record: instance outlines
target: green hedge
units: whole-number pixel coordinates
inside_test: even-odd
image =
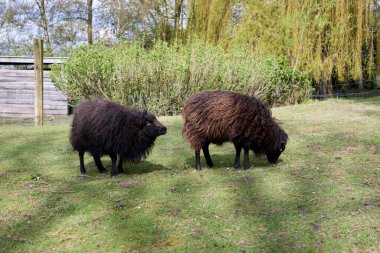
[[[70,100],[76,100],[84,98],[101,97],[116,101],[126,105],[147,109],[157,114],[166,115],[179,114],[187,97],[197,92],[212,89],[219,89],[230,90],[256,96],[270,105],[278,105],[300,103],[308,98],[312,88],[308,74],[289,69],[283,60],[275,57],[267,58],[260,57],[241,48],[235,48],[227,51],[217,46],[197,42],[169,45],[164,42],[158,42],[150,49],[145,49],[138,43],[127,42],[110,48],[103,45],[83,46],[73,51],[66,62],[61,65],[53,65],[51,76],[58,89],[65,91]]]

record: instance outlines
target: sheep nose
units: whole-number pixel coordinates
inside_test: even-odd
[[[159,133],[163,135],[166,134],[167,128],[166,127],[161,127],[163,128],[160,128],[159,132],[161,132]]]

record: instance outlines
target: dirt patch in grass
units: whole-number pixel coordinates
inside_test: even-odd
[[[140,181],[136,180],[132,180],[129,179],[121,181],[117,184],[122,187],[127,188],[131,187],[133,185],[140,183]]]

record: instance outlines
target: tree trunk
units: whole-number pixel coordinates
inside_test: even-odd
[[[36,2],[38,6],[40,12],[41,24],[43,28],[44,32],[44,39],[46,46],[46,55],[48,56],[52,55],[52,49],[51,45],[50,38],[47,21],[45,6],[45,0],[36,0]]]
[[[364,88],[363,79],[361,75],[358,80],[358,89],[360,90],[364,90]]]
[[[319,92],[319,96],[320,94],[323,99],[326,94],[326,86],[324,82],[322,81],[320,85]]]
[[[93,4],[93,0],[87,0],[87,30],[88,40],[88,44],[93,44],[93,10],[92,8]]]
[[[345,92],[349,89],[348,84],[350,80],[349,77],[349,66],[346,62],[345,68],[344,79],[344,85],[342,87],[342,91]]]
[[[323,98],[328,98],[332,97],[333,93],[332,85],[331,80],[323,80],[322,78],[320,90],[320,96],[321,94]]]
[[[332,97],[333,95],[333,88],[331,80],[325,82],[326,88],[326,96],[328,97]]]
[[[179,33],[181,17],[182,8],[183,4],[183,0],[177,0],[175,1],[174,18],[174,37],[177,38]]]
[[[380,25],[378,24],[377,23],[377,28],[375,31],[374,38],[375,46],[374,44],[374,49],[376,53],[375,63],[376,65],[376,71],[375,73],[377,85],[380,85],[380,37],[378,32],[380,28]],[[379,20],[378,22],[380,22]]]

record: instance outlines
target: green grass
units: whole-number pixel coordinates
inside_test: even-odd
[[[127,173],[113,178],[98,172],[90,156],[86,155],[87,177],[80,176],[78,155],[71,150],[68,138],[70,128],[68,123],[38,128],[23,126],[4,126],[0,128],[0,252],[277,252],[375,252],[380,250],[380,100],[376,98],[364,101],[342,100],[331,100],[273,109],[273,113],[282,123],[290,138],[286,149],[279,164],[272,166],[262,157],[251,157],[252,169],[245,171],[232,169],[234,150],[232,145],[211,146],[210,151],[216,168],[208,169],[202,157],[203,172],[194,171],[194,153],[181,137],[182,117],[165,117],[160,119],[168,128],[168,133],[158,139],[152,153],[147,160],[137,164],[126,164]],[[110,167],[110,159],[103,157],[104,164]]]

